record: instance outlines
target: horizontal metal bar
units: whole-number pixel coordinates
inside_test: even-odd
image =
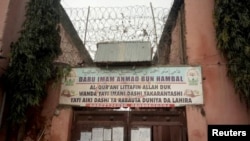
[[[147,126],[152,125],[153,127],[153,125],[168,126],[183,126],[183,124],[179,122],[154,122],[144,121],[142,122],[133,122],[129,123],[132,125],[130,126],[136,125]]]

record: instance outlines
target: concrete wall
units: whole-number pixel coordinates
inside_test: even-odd
[[[2,1],[4,0],[0,1],[0,18],[1,16],[0,21],[0,42],[2,42],[2,39],[5,25],[7,16],[8,8],[10,0],[8,0]],[[0,47],[2,47],[1,45]]]
[[[226,62],[219,51],[216,48],[216,44],[215,29],[213,23],[213,18],[214,0],[185,0],[185,11],[186,33],[186,47],[188,60],[188,64],[193,65],[201,65],[204,79],[203,81],[204,93],[204,106],[190,106],[186,108],[187,110],[188,136],[189,141],[207,141],[207,124],[250,124],[250,117],[247,112],[246,106],[240,102],[239,96],[235,94],[233,84],[226,75],[227,73]]]
[[[65,108],[61,109],[57,116],[54,117],[52,121],[51,131],[51,135],[49,141],[70,141],[71,127],[72,122],[72,118],[73,112],[71,108]]]
[[[185,19],[186,52],[188,60],[188,64],[193,65],[200,65],[202,66],[204,93],[204,106],[190,106],[186,107],[187,115],[188,137],[190,141],[207,141],[207,124],[250,124],[250,116],[247,112],[245,105],[241,103],[238,96],[234,93],[233,84],[226,75],[226,70],[225,61],[216,47],[215,30],[213,24],[213,16],[214,0],[185,0]],[[47,128],[44,134],[43,140],[54,140],[67,141],[70,137],[70,130],[73,112],[71,108],[65,107],[58,107],[58,101],[60,88],[60,84],[50,83],[48,90],[48,96],[44,103],[44,108],[41,114],[47,118],[46,125]],[[18,38],[19,34],[18,33],[24,20],[24,9],[26,1],[14,0],[0,0],[0,48],[3,56],[8,56],[10,48],[9,47],[10,43]],[[61,32],[62,38],[62,45],[63,53],[57,61],[76,66],[83,61],[65,30],[62,28]],[[173,30],[172,37],[170,60],[170,64],[181,64],[182,62],[179,57],[176,61],[175,56],[181,56],[181,51],[180,36],[180,26],[178,20],[177,25]],[[6,68],[8,60],[0,60],[0,67]],[[0,130],[0,140],[4,140],[4,131]],[[0,75],[4,72],[1,68]],[[3,95],[0,92],[0,97]]]
[[[25,4],[27,0],[1,0],[0,3],[0,55],[4,57],[8,57],[5,59],[0,59],[0,77],[1,77],[8,64],[9,60],[8,60],[10,48],[10,44],[18,39],[21,26],[25,18],[24,19]],[[0,141],[5,140],[6,128],[5,129],[6,125],[4,120],[2,123],[0,130]],[[0,110],[2,107],[3,97],[2,82],[0,84]]]
[[[2,50],[2,56],[9,57],[10,46],[11,42],[13,42],[17,40],[19,36],[19,32],[21,28],[22,24],[25,19],[24,15],[25,9],[25,5],[27,1],[27,0],[20,1],[16,0],[2,0],[0,3],[0,47]],[[1,68],[6,68],[6,67],[8,63],[8,59],[2,59],[1,58],[0,63]],[[2,70],[4,69],[0,69],[0,75],[2,75],[4,71]]]
[[[72,121],[73,111],[71,107],[60,106],[59,104],[60,88],[60,82],[51,82],[48,86],[48,91],[47,89],[48,94],[43,104],[43,107],[42,116],[45,117],[46,122],[45,123],[45,131],[42,140],[47,141],[47,140],[52,141],[60,140],[61,141],[70,141],[71,125]],[[66,16],[62,16],[62,20],[63,24],[60,24],[61,45],[62,53],[55,61],[55,62],[64,63],[69,65],[73,67],[83,67],[85,65],[82,62],[85,61],[87,66],[88,65],[92,63],[92,59],[91,59],[89,54],[85,52],[85,55],[83,52],[87,50],[83,49],[81,51],[77,50],[84,45],[79,46],[78,45],[82,42],[78,40],[77,35],[72,28],[70,24],[65,24],[65,22],[69,22],[67,18],[64,17]]]
[[[50,82],[48,86],[48,95],[44,102],[42,111],[41,116],[45,118],[45,129],[43,134],[43,138],[40,140],[56,140],[65,141],[69,140],[70,136],[70,130],[72,113],[72,109],[68,107],[60,107],[58,106],[60,87],[60,83]],[[0,77],[4,72],[2,68],[6,68],[8,64],[10,55],[10,46],[11,42],[15,42],[18,38],[20,36],[18,32],[21,30],[21,27],[25,19],[25,4],[30,0],[1,0],[0,3],[0,55],[7,57],[7,59],[0,59]],[[78,44],[74,43],[76,39],[73,40],[69,37],[73,36],[75,37],[78,35],[72,35],[71,36],[72,32],[68,33],[65,29],[63,24],[60,24],[61,28],[60,33],[61,37],[61,41],[62,55],[55,61],[58,62],[65,63],[75,67],[76,66],[82,66],[80,64],[86,57],[89,63],[92,61],[89,54],[80,54],[76,45],[80,45],[78,40]],[[5,140],[6,136],[6,127],[3,125],[0,129],[0,140]],[[3,96],[2,86],[0,82],[0,105],[1,107]],[[28,136],[24,140],[31,140]],[[60,114],[57,112],[60,111]]]

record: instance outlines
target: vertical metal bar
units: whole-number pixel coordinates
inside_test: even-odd
[[[154,13],[152,4],[150,1],[150,5],[152,14],[154,27],[155,37],[156,51],[158,59],[159,61],[159,56],[158,45],[157,41],[158,41],[156,29],[156,26]]]
[[[5,105],[6,98],[6,94],[4,91],[3,96],[3,98],[1,107],[0,112],[0,128],[2,126],[2,122],[4,109]]]
[[[158,141],[162,141],[163,135],[164,135],[166,134],[162,134],[163,127],[162,129],[162,127],[164,126],[158,126]]]
[[[159,134],[158,130],[158,126],[154,126],[156,125],[152,126],[153,132],[153,141],[158,141],[159,139],[159,137],[158,132]]]
[[[86,37],[88,24],[89,16],[90,11],[90,7],[89,5],[88,10],[87,17],[85,26],[85,30],[84,41],[84,46],[86,43]]]
[[[132,128],[131,123],[131,115],[130,117],[131,113],[128,109],[127,114],[127,138],[125,138],[125,140],[130,141],[131,141],[131,128],[132,130],[131,126]]]

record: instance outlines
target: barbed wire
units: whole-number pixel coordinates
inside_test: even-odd
[[[99,7],[77,8],[65,8],[65,10],[73,24],[79,36],[82,40],[90,54],[93,59],[97,48],[96,45],[99,42],[125,41],[150,41],[153,49],[153,55],[156,50],[160,38],[166,21],[169,13],[169,9],[159,7],[155,8],[148,6],[129,6],[125,7]]]

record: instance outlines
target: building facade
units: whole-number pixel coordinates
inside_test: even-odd
[[[172,141],[207,141],[207,126],[210,124],[250,124],[250,114],[245,104],[241,102],[238,96],[235,92],[232,81],[227,76],[226,61],[216,47],[216,42],[215,29],[213,22],[214,1],[208,0],[196,1],[198,0],[175,0],[164,29],[159,45],[158,50],[159,54],[153,59],[151,66],[170,65],[187,65],[194,66],[199,65],[202,69],[202,77],[203,95],[204,101],[202,105],[193,105],[177,108],[143,109],[135,109],[131,111],[128,118],[128,111],[116,112],[109,108],[86,108],[71,106],[67,106],[59,104],[60,92],[61,91],[60,84],[51,82],[48,83],[48,95],[43,104],[43,108],[41,114],[45,121],[44,128],[41,129],[41,140],[60,141],[79,140],[82,129],[90,130],[101,125],[106,122],[110,126],[113,122],[114,127],[119,127],[123,126],[127,129],[133,129],[131,123],[138,123],[142,126],[153,126],[152,132],[154,135],[150,141],[158,141],[169,139]],[[8,63],[8,56],[10,49],[9,47],[11,42],[16,41],[19,36],[18,32],[25,18],[25,5],[26,1],[8,0],[0,1],[0,42],[1,56],[7,57],[7,59],[1,59],[0,64],[1,68],[0,75],[2,75]],[[82,43],[65,12],[62,11],[61,34],[62,39],[61,46],[63,53],[55,62],[69,65],[75,68],[79,68],[96,67],[93,61]],[[4,96],[4,89],[1,84],[0,98],[1,114],[0,140],[6,139],[7,130],[4,124]],[[130,140],[131,132],[124,132],[124,140]],[[27,132],[25,136],[25,140],[31,140]],[[95,123],[100,122],[96,126],[88,123]],[[170,126],[176,123],[182,126]]]

